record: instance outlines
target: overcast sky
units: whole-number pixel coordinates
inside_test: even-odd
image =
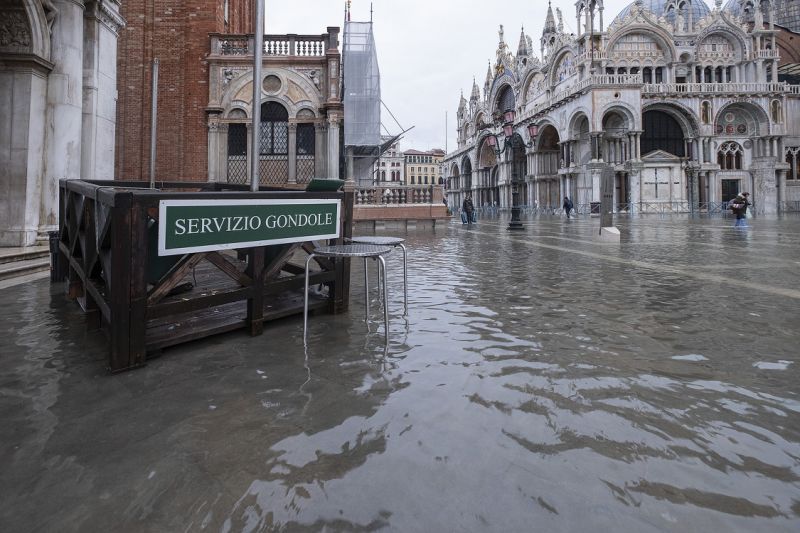
[[[488,0],[373,0],[372,5],[375,37],[381,74],[382,99],[405,129],[414,126],[401,143],[401,150],[444,148],[447,135],[447,150],[453,150],[456,142],[455,119],[461,90],[469,99],[474,75],[482,92],[489,60],[495,61],[500,23],[504,25],[506,43],[516,55],[522,25],[534,41],[535,54],[539,55],[539,41],[543,29],[547,8],[547,0],[506,0],[499,2]],[[343,27],[345,0],[266,0],[266,33],[322,34],[330,26]],[[562,8],[566,32],[575,32],[575,0],[552,0],[553,8]],[[606,27],[621,10],[634,0],[605,0],[604,22]],[[352,21],[369,21],[371,3],[367,0],[352,0]],[[384,109],[381,120],[392,133],[399,133],[400,129]],[[448,115],[447,130],[445,126],[445,111]]]

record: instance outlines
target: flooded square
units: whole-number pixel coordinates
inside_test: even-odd
[[[86,333],[80,308],[63,297],[63,289],[43,280],[0,290],[0,465],[0,530],[9,531],[793,531],[800,529],[800,400],[799,393],[800,237],[797,217],[756,219],[749,229],[735,228],[728,218],[648,217],[618,220],[622,244],[596,243],[597,218],[524,217],[525,231],[507,232],[507,218],[487,218],[470,227],[454,222],[434,230],[402,233],[409,250],[408,316],[403,316],[402,255],[388,255],[390,333],[385,349],[382,312],[373,285],[369,331],[364,322],[363,265],[354,260],[349,313],[311,315],[307,350],[303,347],[301,315],[269,324],[261,337],[235,332],[169,349],[145,368],[117,375],[105,373],[106,341],[99,332]]]

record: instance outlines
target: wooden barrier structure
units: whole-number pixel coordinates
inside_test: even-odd
[[[106,331],[110,345],[107,367],[113,373],[144,365],[148,355],[157,354],[162,348],[244,327],[251,335],[261,335],[265,321],[302,313],[304,269],[290,261],[294,254],[314,250],[311,242],[253,247],[228,251],[210,251],[159,258],[157,243],[158,206],[161,200],[253,200],[265,199],[341,200],[340,238],[328,240],[328,244],[342,244],[352,231],[354,191],[314,192],[266,189],[251,193],[246,187],[220,183],[157,182],[154,190],[142,182],[60,180],[59,244],[60,256],[54,263],[61,266],[54,279],[66,281],[67,296],[78,301],[86,315],[87,328]],[[327,297],[316,295],[309,308],[337,313],[347,310],[349,301],[350,261],[315,258],[318,269],[311,277],[311,284],[323,284],[329,288]]]

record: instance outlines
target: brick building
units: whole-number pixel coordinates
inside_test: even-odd
[[[157,57],[160,63],[159,80],[156,179],[204,181],[208,178],[208,132],[206,107],[209,99],[209,77],[207,57],[209,53],[209,33],[252,33],[253,0],[128,0],[122,4],[122,13],[128,24],[120,34],[118,51],[118,94],[115,175],[117,179],[134,180],[149,180],[152,60]]]

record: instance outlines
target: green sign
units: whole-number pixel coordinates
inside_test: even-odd
[[[159,256],[176,255],[206,251],[241,248],[335,238],[340,236],[340,200],[294,199],[254,199],[250,200],[160,200],[159,205],[159,225],[158,244]]]

